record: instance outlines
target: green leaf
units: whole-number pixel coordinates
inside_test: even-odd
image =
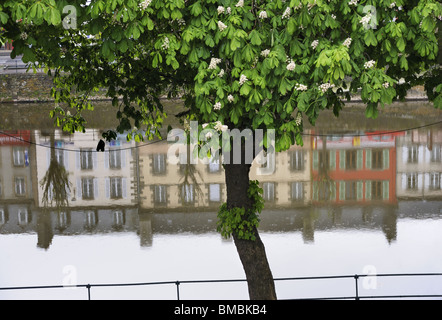
[[[53,25],[57,25],[61,23],[61,17],[60,13],[58,9],[54,7],[50,9],[51,18],[51,22]]]
[[[5,13],[4,12],[0,12],[0,20],[2,24],[6,24],[8,20],[9,16]]]
[[[406,46],[405,39],[402,37],[398,39],[396,43],[399,50],[399,51],[404,52]]]

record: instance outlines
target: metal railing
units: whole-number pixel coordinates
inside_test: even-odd
[[[343,275],[323,276],[301,277],[274,278],[274,282],[289,281],[312,280],[343,279],[354,279],[355,286],[354,289],[354,295],[342,296],[316,297],[294,298],[298,299],[339,300],[352,299],[352,300],[369,299],[387,299],[410,298],[442,298],[442,286],[440,287],[441,293],[439,294],[409,294],[387,295],[376,295],[364,296],[359,294],[359,279],[369,277],[419,277],[442,276],[442,273],[399,273],[397,274],[365,274]],[[180,301],[180,286],[186,284],[220,283],[246,282],[246,279],[220,279],[218,280],[195,280],[148,282],[130,283],[87,284],[67,285],[24,286],[16,287],[0,287],[0,291],[11,290],[51,289],[62,288],[86,288],[88,300],[91,300],[91,289],[95,287],[124,287],[143,286],[166,285],[176,285],[176,299]]]

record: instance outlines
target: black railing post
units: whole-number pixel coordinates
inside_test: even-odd
[[[87,284],[86,287],[88,290],[88,300],[91,300],[90,289],[91,289],[91,285],[89,284]]]
[[[359,275],[355,274],[354,276],[355,282],[355,300],[359,300],[358,287],[358,281]]]
[[[180,281],[177,280],[175,283],[176,284],[177,292],[177,300],[180,300],[180,293],[179,289]]]

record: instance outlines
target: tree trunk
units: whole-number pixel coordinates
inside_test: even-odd
[[[249,296],[251,300],[276,300],[276,294],[273,277],[268,262],[264,246],[259,236],[256,227],[254,230],[256,241],[240,239],[236,234],[233,234],[234,241],[245,272],[249,291]],[[227,193],[227,206],[229,210],[235,207],[243,207],[246,209],[251,208],[253,204],[247,194],[249,183],[249,178],[250,164],[224,164]]]

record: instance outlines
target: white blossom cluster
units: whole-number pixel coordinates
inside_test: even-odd
[[[331,18],[335,20],[336,19],[336,15],[335,14],[331,14]]]
[[[295,90],[300,91],[305,91],[309,88],[305,85],[301,84],[296,84],[295,86]]]
[[[302,115],[299,111],[295,120],[295,122],[296,126],[300,126],[302,123]]]
[[[264,19],[268,18],[268,15],[266,11],[260,11],[259,13],[259,17],[260,19]]]
[[[214,104],[213,109],[216,110],[220,110],[222,106],[221,103],[222,102],[218,102]]]
[[[233,95],[229,94],[227,97],[227,100],[230,102],[234,102],[234,98]]]
[[[387,82],[385,82],[385,84],[384,82],[382,86],[387,89],[389,87],[389,83]]]
[[[313,49],[317,49],[315,48],[319,45],[319,41],[318,40],[314,40],[311,44],[311,46]]]
[[[394,2],[389,5],[390,8],[394,8],[396,5],[396,3]]]
[[[27,40],[28,36],[26,32],[22,32],[20,35],[20,39],[23,40]]]
[[[371,13],[368,14],[362,18],[361,17],[360,23],[363,24],[367,24],[371,21],[372,17]]]
[[[227,24],[226,26],[222,21],[218,21],[218,27],[220,31],[221,32],[227,28]]]
[[[169,43],[169,39],[170,38],[166,37],[165,38],[161,47],[162,47],[163,50],[165,50],[169,49],[170,41]]]
[[[323,93],[324,93],[329,89],[334,87],[334,84],[328,83],[324,83],[320,85],[319,88]]]
[[[269,49],[264,49],[266,50],[261,51],[261,56],[266,57],[269,55],[270,51]]]
[[[146,0],[142,1],[139,5],[139,6],[141,9],[146,10],[149,5],[151,4],[152,0]]]
[[[295,62],[291,59],[289,59],[286,69],[287,67],[287,70],[292,71],[294,70],[296,66]]]
[[[350,0],[349,2],[349,6],[350,5],[356,6],[358,4],[358,0]]]
[[[216,121],[215,124],[214,128],[215,130],[224,132],[225,131],[229,128],[228,127],[227,125],[223,125],[220,121]]]
[[[347,48],[351,48],[350,47],[352,41],[352,37],[351,39],[350,37],[346,39],[343,43],[343,45],[347,47]]]
[[[237,4],[234,6],[239,7],[243,7],[244,5],[244,0],[239,0]]]
[[[216,69],[218,64],[221,63],[221,59],[219,58],[212,58],[209,65],[208,69],[211,70],[212,70]]]
[[[242,85],[247,81],[248,81],[248,79],[243,73],[240,77],[239,84]]]
[[[224,69],[221,69],[219,73],[218,72],[218,77],[220,77],[220,78],[224,76],[225,72]]]
[[[373,60],[369,60],[371,61],[365,62],[364,67],[366,69],[370,69],[374,67],[375,65],[375,61]]]
[[[218,6],[217,10],[218,14],[221,14],[225,12],[225,8],[222,6]]]
[[[286,19],[290,18],[291,10],[291,8],[289,7],[287,7],[284,12],[282,16],[282,19]]]

